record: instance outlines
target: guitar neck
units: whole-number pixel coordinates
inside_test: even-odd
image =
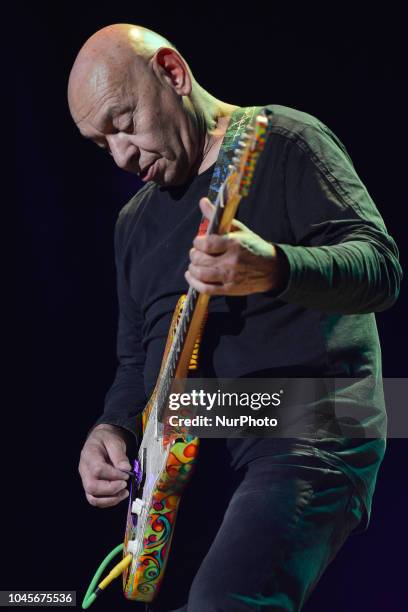
[[[198,235],[224,234],[229,231],[242,196],[247,196],[258,158],[264,147],[268,122],[265,114],[260,114],[256,118],[254,125],[250,126],[235,150],[235,156],[229,169],[230,173],[223,183],[217,195],[213,217],[209,223],[205,218],[201,222]],[[188,291],[166,360],[161,371],[160,382],[157,390],[158,418],[162,418],[173,378],[187,378],[189,365],[196,341],[203,327],[207,311],[209,296],[205,294],[200,294],[191,286]]]
[[[159,411],[159,420],[164,410],[165,403],[171,388],[171,383],[174,378],[186,378],[191,357],[195,343],[205,320],[209,299],[208,295],[198,293],[194,288],[190,287],[187,293],[182,312],[175,330],[172,343],[162,370],[157,396]],[[217,197],[213,217],[209,223],[202,221],[200,225],[200,230],[206,225],[205,235],[216,234],[223,234],[229,231],[233,219],[241,199],[241,195],[235,195],[228,200],[227,191],[227,180],[222,184]]]

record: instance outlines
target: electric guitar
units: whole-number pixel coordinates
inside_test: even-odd
[[[160,371],[155,388],[142,414],[143,435],[137,458],[134,462],[130,491],[123,551],[124,557],[132,554],[132,559],[123,572],[123,591],[126,599],[149,603],[155,598],[163,578],[168,558],[178,510],[183,491],[193,473],[198,454],[199,439],[188,434],[170,432],[162,422],[174,379],[186,379],[191,371],[197,369],[200,340],[203,334],[209,297],[190,287],[187,294],[180,297],[172,318]],[[254,117],[234,152],[235,156],[228,168],[228,174],[217,195],[214,213],[211,221],[203,219],[199,228],[198,235],[228,232],[242,197],[247,195],[252,181],[257,161],[266,141],[268,123],[267,114],[263,111]]]

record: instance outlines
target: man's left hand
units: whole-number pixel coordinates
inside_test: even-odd
[[[185,277],[189,284],[199,292],[210,295],[224,295],[239,296],[274,290],[278,293],[285,288],[289,274],[288,264],[286,258],[281,251],[272,244],[266,241],[237,220],[233,220],[230,232],[224,235],[197,236],[193,242],[193,247],[190,251],[190,265],[185,273]],[[215,207],[208,198],[201,198],[200,207],[204,216],[211,219]]]

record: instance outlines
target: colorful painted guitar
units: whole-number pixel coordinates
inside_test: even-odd
[[[186,379],[190,371],[197,368],[199,346],[205,323],[209,296],[199,293],[190,287],[188,293],[180,297],[174,312],[166,344],[159,376],[153,393],[143,413],[143,435],[137,459],[134,463],[134,475],[132,479],[123,552],[124,557],[132,554],[132,560],[123,572],[123,590],[127,599],[150,603],[154,599],[162,581],[168,557],[178,509],[183,490],[192,475],[198,453],[199,439],[182,433],[170,433],[163,427],[162,419],[174,379]],[[248,194],[258,158],[265,144],[268,122],[265,112],[258,113],[240,140],[226,178],[218,192],[212,222],[203,219],[197,234],[228,233],[241,198]]]

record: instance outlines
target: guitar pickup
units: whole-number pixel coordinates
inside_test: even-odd
[[[139,516],[141,513],[145,505],[145,503],[142,499],[138,498],[136,498],[133,502],[132,504],[131,511],[132,514],[136,514]]]

